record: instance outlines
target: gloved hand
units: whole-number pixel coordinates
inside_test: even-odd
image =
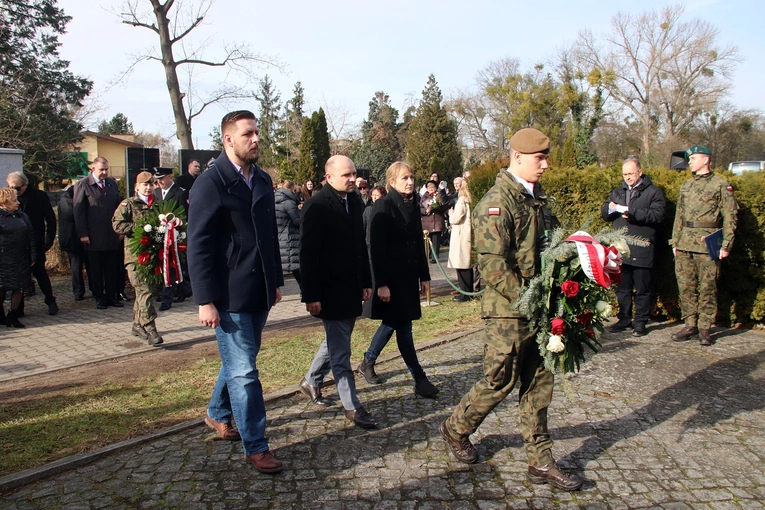
[[[551,246],[552,239],[550,235],[543,235],[537,238],[537,254],[541,256],[542,252]]]

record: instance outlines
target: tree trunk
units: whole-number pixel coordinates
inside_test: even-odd
[[[174,114],[176,126],[176,135],[183,149],[194,150],[190,123],[186,114],[183,103],[183,95],[181,91],[176,69],[176,64],[172,50],[172,42],[169,30],[169,20],[167,16],[167,2],[164,6],[157,0],[151,0],[155,15],[158,23],[162,61],[165,70],[167,86]]]

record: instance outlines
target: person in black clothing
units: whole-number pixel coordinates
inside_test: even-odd
[[[654,249],[657,229],[663,220],[665,211],[665,198],[663,192],[651,182],[651,178],[643,174],[639,161],[635,158],[629,158],[624,161],[622,174],[624,179],[621,185],[613,190],[601,210],[604,221],[612,222],[614,231],[626,227],[628,235],[646,240],[649,244],[645,246],[630,245],[630,256],[623,259],[621,279],[616,291],[619,306],[618,322],[609,329],[613,332],[621,332],[633,326],[633,336],[643,336],[647,334],[646,324],[650,316],[651,296],[651,272],[654,262]],[[633,288],[635,292],[634,303],[634,326],[632,319],[632,304]]]
[[[175,180],[175,184],[189,192],[198,176],[202,174],[202,168],[200,163],[197,159],[192,159],[187,166],[187,173],[181,175]],[[187,208],[187,203],[183,206]]]
[[[58,207],[59,225],[58,232],[59,246],[61,250],[67,253],[68,259],[70,264],[72,279],[72,288],[75,300],[80,301],[84,299],[85,289],[85,282],[82,269],[84,264],[85,272],[89,274],[89,266],[87,257],[84,248],[77,235],[75,224],[73,204],[74,186],[70,186],[64,192],[59,201]],[[90,276],[88,279],[90,284]]]
[[[28,216],[32,226],[36,249],[35,264],[32,268],[32,273],[45,297],[45,302],[48,307],[48,314],[53,315],[58,314],[58,307],[53,292],[51,283],[45,267],[45,253],[51,248],[56,237],[56,217],[47,194],[30,185],[27,177],[22,172],[12,172],[7,177],[8,186],[17,190],[20,210]],[[20,316],[24,315],[23,300],[19,312]]]

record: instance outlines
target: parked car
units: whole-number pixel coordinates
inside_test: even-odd
[[[732,172],[736,175],[741,175],[745,171],[761,171],[765,170],[765,161],[740,161],[738,162],[733,162],[729,164],[728,170]]]

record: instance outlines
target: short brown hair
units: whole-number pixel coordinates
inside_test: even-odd
[[[386,189],[390,191],[391,182],[395,181],[401,173],[407,170],[414,172],[411,166],[405,162],[401,161],[396,161],[390,165],[386,171]]]
[[[223,118],[221,124],[221,135],[223,135],[229,127],[234,125],[238,121],[243,119],[252,120],[256,120],[255,115],[251,111],[245,110],[237,110],[239,111],[228,112]]]
[[[93,161],[93,165],[97,164],[95,163],[100,163],[108,165],[109,164],[107,159],[101,156],[97,156]]]

